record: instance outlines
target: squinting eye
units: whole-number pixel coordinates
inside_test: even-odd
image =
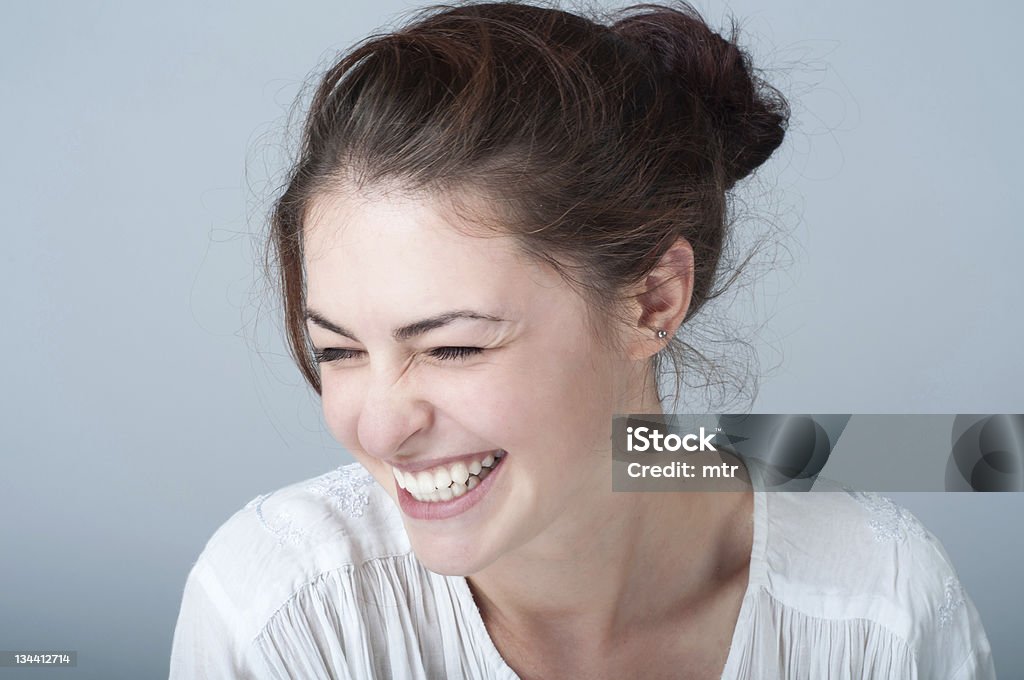
[[[474,347],[442,347],[431,350],[429,353],[432,357],[442,360],[454,360],[465,359],[473,355],[479,354],[484,350]]]
[[[317,364],[354,359],[365,353],[361,350],[334,348],[328,348],[321,350],[315,350],[312,355]],[[429,355],[436,359],[446,361],[467,359],[468,357],[482,353],[483,349],[474,347],[441,347],[428,351]]]
[[[328,348],[314,351],[313,355],[317,364],[349,359],[355,358],[363,352],[359,350],[344,349]]]

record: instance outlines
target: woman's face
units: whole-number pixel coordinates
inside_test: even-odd
[[[333,435],[397,501],[415,553],[430,570],[468,576],[529,543],[538,547],[575,526],[580,512],[610,490],[610,422],[633,364],[595,339],[588,330],[585,302],[551,269],[520,255],[511,237],[476,237],[460,233],[434,204],[410,200],[329,195],[316,202],[306,226],[306,252],[308,326],[316,351],[326,353],[320,366],[324,417]],[[489,454],[496,459],[488,473],[483,467]]]

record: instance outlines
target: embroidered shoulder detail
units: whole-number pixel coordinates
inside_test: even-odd
[[[964,590],[960,582],[956,577],[950,576],[945,580],[945,600],[938,610],[938,620],[940,627],[944,627],[950,624],[958,610],[965,604]]]
[[[247,503],[244,507],[244,509],[254,509],[258,505],[262,503],[270,494],[262,494],[258,495]]]
[[[876,541],[904,541],[908,535],[929,539],[930,535],[921,523],[909,511],[885,496],[870,492],[857,491],[847,487],[842,488],[871,514],[869,525],[873,530]]]
[[[259,495],[247,504],[246,508],[253,509],[261,526],[274,536],[279,546],[296,543],[302,538],[305,532],[302,528],[297,527],[291,514],[286,510],[276,513],[272,522],[268,520],[263,511],[263,503],[272,496],[273,492]]]
[[[369,491],[368,486],[375,481],[367,470],[360,464],[342,466],[317,478],[307,487],[308,491],[318,494],[328,499],[334,507],[353,518],[358,518],[362,516],[365,508],[369,503]]]

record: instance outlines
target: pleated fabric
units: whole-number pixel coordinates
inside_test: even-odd
[[[254,499],[216,531],[189,573],[172,644],[170,679],[245,678],[282,680],[445,679],[517,679],[491,640],[465,578],[432,574],[415,558],[394,502],[359,465],[350,465]],[[822,481],[820,493],[755,491],[750,574],[723,674],[722,680],[994,680],[990,646],[978,615],[939,541],[907,511],[881,495],[866,494]],[[751,468],[757,489],[760,474]]]

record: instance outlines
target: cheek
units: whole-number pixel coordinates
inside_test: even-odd
[[[359,400],[356,396],[359,392],[349,381],[342,385],[337,378],[322,374],[321,401],[322,409],[326,426],[336,441],[350,451],[358,449],[357,428],[359,413]]]
[[[569,443],[579,443],[580,432],[594,432],[596,426],[611,422],[613,383],[608,367],[601,363],[599,355],[580,347],[548,352],[546,357],[539,359],[535,354],[527,361],[515,361],[489,384],[467,394],[467,409],[475,410],[495,423],[509,445],[520,443],[535,447],[540,441],[562,447]]]
[[[602,354],[590,348],[579,347],[579,351],[568,350],[558,353],[559,360],[545,366],[542,374],[535,375],[520,412],[520,418],[529,420],[526,431],[540,438],[550,449],[565,452],[592,449],[603,444],[606,428],[610,437],[614,388],[613,375]]]
[[[461,430],[481,437],[480,445],[492,444],[498,446],[506,442],[510,434],[515,431],[515,416],[522,408],[522,395],[514,372],[493,369],[483,371],[435,378],[428,398],[432,407],[439,433],[443,435],[455,435],[454,430]]]

